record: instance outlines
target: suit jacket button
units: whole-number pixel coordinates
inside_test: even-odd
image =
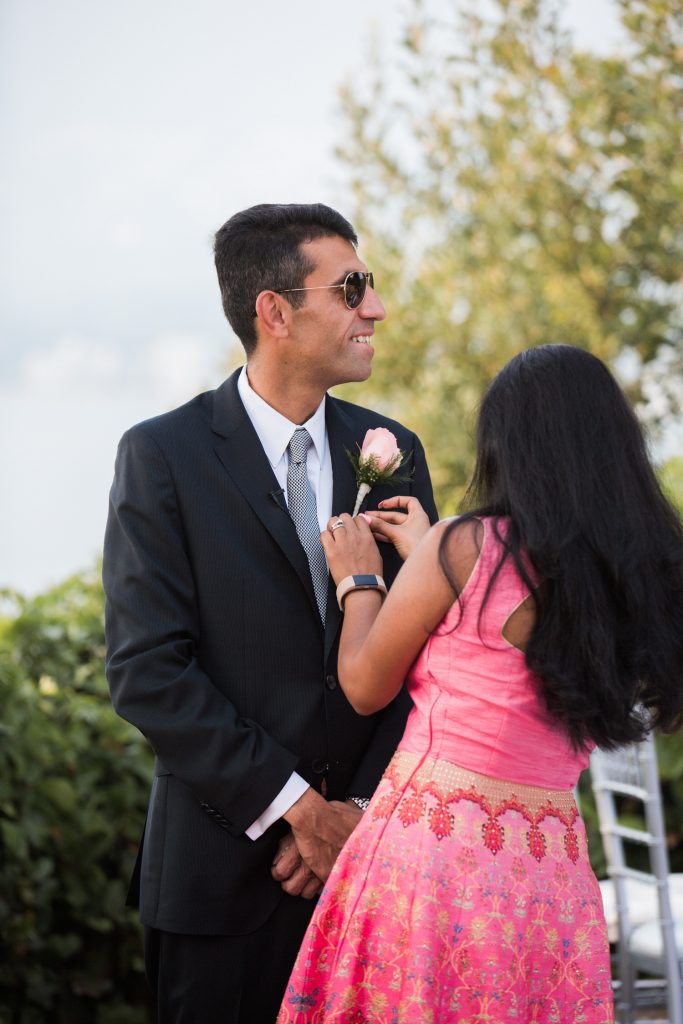
[[[311,763],[311,767],[314,773],[319,774],[323,774],[327,770],[328,766],[326,762],[322,759],[316,759]]]
[[[337,686],[337,681],[336,677],[332,674],[328,674],[325,679],[325,683],[328,690],[334,690]]]

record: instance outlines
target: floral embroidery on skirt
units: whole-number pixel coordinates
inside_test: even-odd
[[[328,881],[306,935],[280,1010],[277,1024],[495,1024],[605,1024],[613,1021],[609,952],[599,889],[588,861],[585,834],[571,793],[545,790],[487,778],[446,762],[399,751],[394,757],[362,821],[345,846]]]

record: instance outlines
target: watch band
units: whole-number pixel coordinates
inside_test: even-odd
[[[375,589],[380,591],[384,596],[387,592],[387,588],[385,583],[381,576],[374,574],[359,574],[348,576],[342,579],[336,589],[336,595],[339,607],[342,612],[344,611],[344,599],[352,590],[360,590]]]

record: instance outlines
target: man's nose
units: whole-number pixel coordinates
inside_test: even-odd
[[[377,293],[374,289],[368,286],[359,310],[361,317],[380,321],[386,319],[386,310]]]

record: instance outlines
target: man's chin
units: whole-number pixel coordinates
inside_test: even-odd
[[[333,382],[328,385],[328,388],[350,383],[362,383],[370,378],[372,371],[372,366],[369,362],[366,366],[362,367],[357,366],[352,369],[347,369],[344,373],[340,373]]]
[[[353,376],[348,376],[347,382],[352,382],[359,383],[368,380],[372,373],[372,363],[368,362],[367,366],[360,368],[355,368]]]

